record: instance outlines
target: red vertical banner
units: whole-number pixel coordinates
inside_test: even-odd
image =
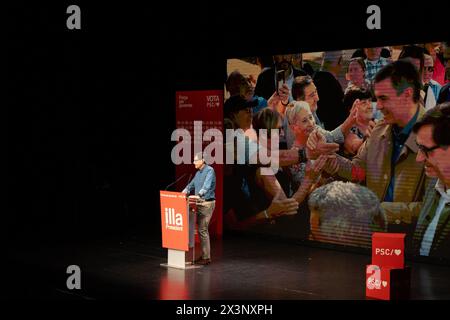
[[[205,138],[204,133],[210,129],[218,129],[223,134],[224,130],[223,125],[223,90],[190,91],[176,91],[176,129],[185,129],[189,131],[191,138],[191,155],[189,164],[178,164],[176,167],[176,177],[177,179],[186,173],[186,177],[181,179],[175,188],[180,191],[187,185],[189,177],[192,179],[195,174],[195,168],[192,162],[194,151],[194,143],[197,142],[197,145],[202,147],[200,151],[204,151],[207,146],[212,142]],[[216,203],[214,213],[210,222],[210,236],[221,236],[223,232],[223,162],[210,164],[214,169],[216,176],[216,187],[215,191]],[[194,121],[197,125],[197,129],[201,123],[201,132],[194,132]],[[222,161],[225,160],[223,156]]]

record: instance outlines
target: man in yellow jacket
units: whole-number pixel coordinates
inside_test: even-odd
[[[384,119],[377,123],[370,136],[361,147],[357,155],[351,160],[338,156],[333,160],[331,160],[325,170],[331,174],[336,174],[343,178],[354,182],[363,183],[377,195],[386,214],[389,232],[405,232],[410,236],[422,204],[425,182],[424,165],[415,161],[418,150],[412,130],[413,125],[421,118],[425,111],[420,102],[421,83],[417,69],[408,61],[399,60],[382,68],[376,75],[374,81],[374,90],[377,101],[377,108],[383,113]],[[313,147],[322,139],[315,134],[308,144]]]

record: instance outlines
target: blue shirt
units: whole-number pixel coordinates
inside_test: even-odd
[[[210,165],[205,164],[203,168],[197,171],[193,179],[186,187],[182,192],[190,194],[195,189],[195,194],[206,200],[215,199],[215,193],[216,179],[214,170]]]
[[[257,105],[252,108],[253,115],[260,111],[264,109],[268,106],[267,100],[262,97],[254,96],[252,100],[255,101],[257,101]]]
[[[393,143],[393,147],[391,161],[391,177],[387,192],[384,199],[385,202],[393,202],[394,200],[395,172],[395,165],[398,158],[404,145],[412,130],[412,128],[416,121],[417,121],[419,108],[413,117],[404,128],[400,130],[398,126],[394,125],[392,131]]]
[[[366,57],[365,62],[366,66],[365,75],[365,79],[369,80],[371,83],[375,77],[375,76],[380,69],[386,65],[389,64],[389,60],[385,58],[381,57],[379,57],[379,59],[375,61],[368,60]]]

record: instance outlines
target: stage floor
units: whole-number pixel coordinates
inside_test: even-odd
[[[4,264],[2,298],[59,299],[135,299],[144,300],[167,299],[206,300],[239,299],[315,300],[328,299],[365,299],[365,266],[370,263],[371,257],[366,255],[305,246],[265,238],[236,235],[225,236],[223,240],[212,240],[212,264],[199,269],[183,270],[162,268],[159,264],[167,262],[167,251],[160,247],[161,241],[158,235],[131,235],[75,244],[49,244],[45,245],[33,243],[12,250]],[[411,299],[450,299],[450,267],[430,264],[408,262],[412,268]],[[69,265],[78,265],[81,269],[81,290],[68,290],[66,286],[67,275],[66,270]]]

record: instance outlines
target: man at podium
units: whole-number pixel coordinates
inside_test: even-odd
[[[202,253],[201,257],[194,261],[195,264],[206,265],[211,263],[210,250],[210,241],[208,228],[215,206],[215,193],[216,179],[214,169],[206,163],[201,152],[195,155],[193,163],[198,171],[196,173],[193,180],[188,184],[182,192],[189,195],[193,190],[199,198],[197,202],[197,216],[198,230],[200,238]]]

